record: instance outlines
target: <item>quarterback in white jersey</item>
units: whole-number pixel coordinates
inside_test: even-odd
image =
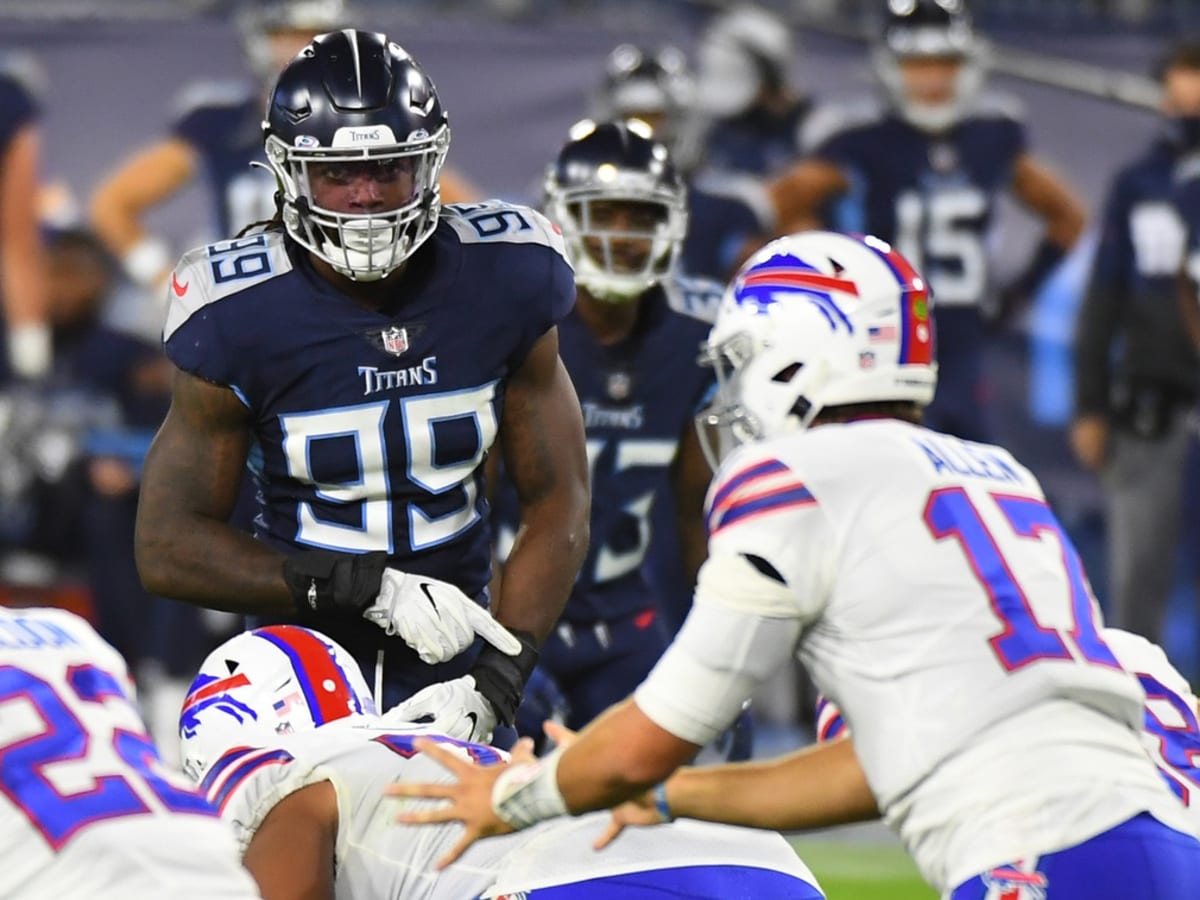
[[[821,690],[840,706],[855,737],[774,763],[687,771],[667,782],[658,806],[679,815],[784,829],[834,824],[882,814],[912,854],[927,881],[956,900],[976,900],[1016,885],[1042,900],[1200,896],[1200,842],[1138,742],[1144,693],[1099,635],[1099,614],[1080,562],[1031,473],[1003,449],[948,437],[916,425],[934,392],[933,327],[925,284],[904,258],[879,240],[811,231],[772,242],[747,262],[727,292],[706,345],[720,388],[707,417],[721,463],[707,500],[709,550],[691,613],[675,642],[632,699],[609,711],[570,746],[540,762],[487,771],[453,763],[457,785],[395,786],[395,794],[450,798],[451,806],[402,816],[405,822],[463,819],[469,836],[495,834],[553,816],[611,805],[653,786],[727,725],[761,682],[795,650]],[[1136,864],[1095,844],[1102,839],[1139,850]]]
[[[1137,678],[1146,695],[1143,727],[1141,734],[1142,742],[1168,785],[1189,811],[1195,828],[1200,832],[1200,704],[1183,675],[1173,667],[1162,648],[1139,635],[1118,629],[1107,628],[1102,631],[1103,640],[1113,651],[1124,669]]]
[[[1200,705],[1186,680],[1171,664],[1162,648],[1139,635],[1115,628],[1103,628],[1101,636],[1124,670],[1137,677],[1146,694],[1141,741],[1168,786],[1190,812],[1195,828],[1200,829],[1200,727]],[[827,741],[850,735],[841,712],[827,697],[819,696],[817,703],[817,740]]]
[[[460,825],[407,829],[394,825],[397,803],[384,795],[391,783],[447,778],[444,768],[414,747],[414,737],[421,734],[462,756],[484,764],[498,764],[508,756],[492,747],[455,740],[411,724],[378,717],[356,666],[345,650],[319,633],[296,626],[271,626],[240,634],[212,652],[193,685],[180,720],[185,765],[235,831],[247,865],[263,886],[264,897],[296,896],[302,888],[324,897],[429,900],[522,896],[534,900],[579,896],[580,884],[611,897],[677,896],[679,888],[695,898],[764,897],[815,900],[824,896],[810,872],[780,835],[697,822],[633,835],[599,856],[592,848],[607,826],[607,814],[548,824],[472,848],[455,864],[439,872],[433,864],[460,839]]]
[[[81,897],[110,900],[249,900],[260,896],[250,876],[239,863],[233,836],[212,807],[180,773],[163,764],[132,702],[132,686],[123,658],[81,618],[59,609],[0,609],[0,897],[36,899]]]

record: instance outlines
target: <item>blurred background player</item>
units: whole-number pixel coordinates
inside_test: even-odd
[[[987,398],[982,373],[986,317],[1003,320],[1028,300],[1078,238],[1084,225],[1084,209],[1071,190],[1028,152],[1025,129],[1013,104],[1005,98],[979,94],[985,74],[985,50],[960,0],[892,0],[872,57],[887,102],[828,108],[809,122],[806,137],[808,155],[771,186],[781,235],[822,222],[839,230],[872,234],[892,243],[924,273],[937,300],[940,375],[938,393],[925,415],[931,427],[970,439],[987,439]],[[998,197],[1005,189],[1043,222],[1045,236],[1025,270],[1000,293],[989,283],[987,237]]]
[[[96,628],[124,657],[139,680],[144,716],[170,758],[176,715],[190,672],[208,649],[194,609],[145,594],[133,563],[133,536],[141,461],[169,403],[169,368],[157,345],[110,325],[109,314],[121,291],[119,266],[96,236],[83,228],[47,230],[48,293],[54,368],[35,383],[18,383],[0,392],[0,501],[4,525],[0,532],[0,556],[7,571],[28,573],[23,585],[54,594],[85,572]],[[35,579],[33,562],[42,564]]]
[[[700,35],[696,51],[695,115],[702,135],[699,166],[719,173],[748,175],[763,178],[779,175],[801,154],[801,132],[812,105],[807,96],[791,84],[789,70],[797,53],[790,27],[776,13],[762,7],[742,3],[713,17]]]
[[[40,76],[33,61],[24,55],[0,51],[0,298],[2,302],[6,352],[0,358],[0,383],[15,378],[36,378],[46,373],[51,363],[51,340],[46,308],[48,304],[45,261],[38,216],[38,188],[40,180],[41,137],[38,121],[40,114],[37,85]]]
[[[568,724],[578,729],[642,681],[664,650],[683,610],[663,610],[663,599],[646,580],[645,559],[657,536],[651,526],[652,510],[667,507],[656,519],[676,530],[688,595],[704,556],[703,501],[711,474],[699,448],[692,419],[712,386],[711,374],[696,364],[696,351],[710,325],[691,311],[713,307],[722,290],[718,284],[681,277],[676,266],[688,224],[685,187],[663,144],[653,139],[649,128],[640,121],[578,123],[547,172],[545,211],[561,232],[575,270],[576,305],[559,325],[560,353],[582,405],[591,475],[591,545],[562,615],[542,649],[540,665],[553,677],[569,702]],[[494,504],[501,558],[508,556],[520,509],[512,485],[501,481]]]
[[[1176,188],[1188,155],[1200,152],[1200,42],[1186,41],[1168,50],[1161,64],[1163,124],[1145,151],[1116,174],[1109,192],[1087,293],[1078,313],[1075,346],[1075,416],[1070,436],[1077,459],[1088,469],[1101,474],[1107,506],[1107,547],[1110,623],[1161,642],[1168,600],[1173,588],[1184,515],[1183,493],[1193,436],[1190,417],[1200,385],[1200,363],[1183,322],[1177,298],[1179,274],[1184,262],[1185,225],[1175,207]]]
[[[275,214],[277,181],[265,164],[262,148],[262,126],[265,93],[280,70],[319,33],[350,25],[352,16],[343,0],[287,0],[283,2],[244,3],[237,18],[244,55],[254,80],[208,80],[188,85],[176,102],[176,114],[168,135],[135,152],[95,188],[91,205],[91,222],[115,255],[122,259],[128,275],[151,291],[156,302],[166,290],[173,257],[168,247],[150,231],[147,220],[151,212],[175,196],[202,174],[206,179],[212,210],[211,224],[191,236],[197,243],[234,234]],[[458,202],[473,198],[476,191],[462,178],[447,172],[442,186],[444,203]],[[161,331],[162,309],[157,302],[147,312],[149,333]]]
[[[594,121],[640,120],[649,125],[656,139],[668,147],[676,171],[686,183],[688,226],[681,253],[681,269],[689,275],[724,281],[736,270],[747,245],[761,239],[762,234],[770,231],[773,219],[768,196],[758,180],[705,170],[694,171],[698,151],[690,144],[696,140],[693,81],[683,52],[669,44],[652,50],[622,43],[608,55],[603,83],[592,104]],[[715,310],[695,309],[696,314],[711,318]]]
[[[169,896],[183,900],[250,900],[260,895],[241,864],[231,830],[189,780],[161,760],[135,708],[130,677],[123,660],[83,619],[59,609],[10,610],[0,607],[0,833],[0,895],[27,898],[85,896],[99,900],[147,900]]]
[[[573,822],[560,822],[473,848],[460,863],[438,872],[433,865],[458,838],[458,828],[412,829],[393,824],[397,802],[384,797],[384,787],[395,782],[439,777],[438,763],[414,750],[414,736],[426,735],[458,753],[487,764],[507,757],[490,746],[454,740],[391,715],[376,717],[367,688],[346,651],[318,633],[298,626],[274,626],[243,633],[215,649],[196,678],[179,721],[187,768],[234,828],[248,868],[260,882],[265,897],[367,897],[390,900],[420,896],[429,900],[455,900],[482,896],[521,897],[530,900],[593,896],[634,899],[661,895],[718,898],[753,896],[800,900],[818,900],[824,896],[810,872],[780,836],[694,822],[639,834],[599,856],[591,846],[607,825],[602,813]]]
[[[1200,844],[1183,809],[1158,775],[1138,740],[1146,694],[1104,643],[1098,608],[1077,555],[1031,473],[1002,448],[963,441],[918,425],[937,384],[933,326],[926,283],[900,254],[879,239],[810,231],[774,241],[753,257],[734,280],[705,346],[720,386],[709,412],[709,450],[722,462],[706,502],[709,548],[692,611],[678,637],[637,693],[585,730],[570,747],[536,763],[517,763],[499,771],[448,760],[458,785],[394,785],[396,795],[450,799],[453,805],[401,815],[402,822],[467,821],[463,844],[562,814],[604,807],[647,791],[729,723],[765,676],[797,652],[819,687],[844,711],[854,738],[780,761],[684,771],[649,798],[659,812],[789,830],[883,817],[895,828],[929,884],[952,900],[981,900],[1017,877],[1042,888],[1045,899],[1165,900],[1200,890]]]
[[[202,605],[269,619],[318,623],[352,652],[383,704],[393,705],[429,685],[437,689],[411,698],[413,719],[427,712],[445,732],[467,737],[489,735],[498,720],[510,724],[541,643],[560,613],[587,547],[587,463],[580,405],[558,355],[557,323],[574,303],[574,283],[560,236],[538,212],[497,202],[441,207],[437,180],[451,140],[448,119],[432,82],[413,58],[386,35],[347,29],[319,36],[282,71],[273,92],[266,128],[266,155],[282,187],[279,215],[264,231],[190,252],[175,269],[164,342],[175,369],[171,409],[147,456],[139,501],[136,546],[139,571],[148,590]],[[495,608],[512,635],[487,614],[492,539],[482,492],[483,461],[496,440],[521,501],[520,528]],[[227,522],[251,443],[259,498],[254,538]]]
[[[202,174],[206,179],[212,212],[210,225],[195,236],[202,240],[233,234],[252,223],[270,218],[275,209],[276,180],[269,170],[250,164],[264,161],[262,150],[264,91],[282,67],[317,34],[346,24],[342,0],[300,0],[246,6],[238,19],[245,58],[256,81],[201,81],[188,86],[179,98],[170,134],[131,155],[95,189],[91,204],[92,224],[135,282],[150,289],[156,301],[166,289],[172,258],[169,248],[148,230],[146,217]],[[152,329],[161,328],[162,310],[157,304],[148,313]]]

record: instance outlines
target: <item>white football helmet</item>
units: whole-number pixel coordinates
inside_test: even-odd
[[[776,239],[753,255],[736,275],[723,298],[713,328],[703,346],[701,362],[715,367],[719,387],[710,406],[696,417],[702,444],[713,467],[737,445],[808,427],[819,412],[827,407],[885,401],[911,401],[926,406],[932,399],[937,382],[931,302],[925,282],[899,253],[877,238],[813,231]]]
[[[273,625],[241,633],[219,646],[207,657],[189,689],[180,714],[181,747],[184,770],[196,781],[202,780],[208,769],[228,751],[240,747],[271,747],[288,735],[309,730],[348,716],[375,716],[376,708],[356,662],[345,649],[317,631],[294,625]]]

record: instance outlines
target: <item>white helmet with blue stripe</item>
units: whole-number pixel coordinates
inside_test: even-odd
[[[928,405],[937,386],[931,299],[923,279],[902,256],[878,238],[811,230],[784,237],[767,244],[746,262],[729,284],[700,360],[714,368],[719,386],[711,404],[697,419],[703,449],[713,467],[736,446],[808,427],[821,411],[829,407],[895,401]]]
[[[219,646],[207,657],[191,685],[181,710],[179,727],[184,770],[198,782],[216,761],[235,747],[274,747],[284,737],[351,716],[375,716],[375,705],[356,662],[344,648],[317,631],[294,625],[273,625],[241,633]]]

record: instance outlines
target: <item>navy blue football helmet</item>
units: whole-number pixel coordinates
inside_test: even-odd
[[[678,134],[692,96],[691,78],[684,53],[675,46],[667,45],[651,50],[626,43],[616,47],[607,58],[603,82],[594,104],[594,119],[598,121],[638,118],[652,126],[656,138],[669,146]]]
[[[986,44],[975,31],[964,0],[888,0],[883,23],[873,54],[874,67],[878,76],[901,115],[913,125],[927,131],[942,131],[954,125],[977,95],[983,84],[987,59]],[[935,58],[958,60],[960,64],[950,100],[942,103],[921,102],[909,96],[900,67],[905,60]]]
[[[671,272],[679,256],[687,228],[686,190],[664,144],[654,139],[648,126],[638,120],[600,123],[584,120],[572,128],[570,138],[548,169],[545,184],[546,213],[560,227],[575,270],[576,281],[597,299],[618,301],[634,299]],[[596,203],[635,204],[652,219],[644,228],[610,227],[597,212]],[[633,241],[646,241],[646,250],[633,257],[619,249]]]
[[[382,34],[347,29],[318,36],[280,74],[271,93],[264,127],[266,158],[279,183],[283,223],[292,238],[350,280],[372,281],[384,278],[410,257],[435,230],[441,205],[438,183],[450,141],[450,127],[432,81],[404,49]],[[414,180],[412,197],[397,209],[365,214],[342,213],[319,207],[313,200],[309,167],[315,164],[365,162],[408,166]]]

